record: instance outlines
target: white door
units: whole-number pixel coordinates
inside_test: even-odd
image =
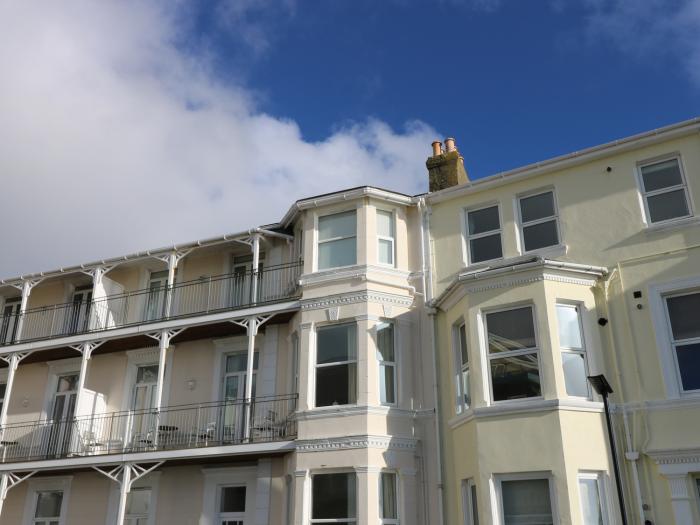
[[[166,297],[167,291],[168,275],[168,271],[152,272],[149,281],[146,314],[146,320],[154,320],[162,318],[165,316]]]
[[[34,514],[31,523],[34,525],[61,525],[61,512],[63,500],[63,491],[59,490],[52,490],[50,491],[38,491],[36,494],[36,500]]]
[[[233,258],[231,275],[231,306],[240,306],[252,303],[252,255],[247,256],[236,256]],[[258,265],[258,281],[262,276],[264,254],[261,254]],[[258,284],[258,298],[260,295],[260,287]]]
[[[222,383],[222,397],[224,402],[223,415],[223,441],[229,441],[241,440],[244,436],[245,402],[247,367],[247,352],[237,352],[224,356],[224,372]],[[256,373],[258,366],[259,355],[257,351],[254,354],[252,396],[255,397]]]
[[[48,455],[53,456],[61,456],[65,455],[70,451],[70,447],[77,394],[78,374],[66,374],[58,377],[57,386],[53,398],[51,410],[51,420],[50,431],[48,439]]]
[[[77,288],[73,294],[71,303],[66,313],[64,333],[69,334],[84,332],[89,328],[89,322],[92,300],[92,286]]]
[[[19,317],[21,302],[19,299],[5,302],[0,323],[0,344],[10,343],[15,340],[17,335],[16,332]]]
[[[219,499],[219,510],[216,525],[245,525],[246,495],[246,486],[225,486],[220,488]]]
[[[153,365],[138,366],[132,394],[132,402],[131,409],[134,413],[131,428],[132,443],[136,446],[150,445],[153,442],[155,418],[153,411],[155,407],[156,399],[158,375],[158,364]]]

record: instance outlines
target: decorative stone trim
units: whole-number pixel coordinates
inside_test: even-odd
[[[358,435],[356,436],[350,436],[331,438],[300,440],[295,442],[297,452],[301,453],[330,451],[341,450],[375,448],[385,450],[393,450],[412,451],[416,450],[418,440],[411,438],[404,438],[388,436],[366,435]]]
[[[700,448],[695,448],[693,449],[661,450],[651,451],[647,451],[646,455],[650,457],[659,465],[674,465],[681,464],[700,463]]]
[[[300,279],[301,286],[310,286],[339,280],[354,279],[364,279],[370,273],[380,274],[408,281],[413,276],[411,272],[385,267],[373,265],[355,265],[346,267],[324,270],[302,275]]]
[[[383,305],[397,306],[406,308],[410,308],[413,303],[413,297],[379,292],[364,291],[359,292],[326,296],[318,298],[302,300],[301,305],[302,311],[318,309],[327,309],[344,305],[359,303],[372,302],[379,303]]]
[[[308,420],[343,417],[378,415],[388,417],[402,417],[407,418],[418,417],[423,414],[417,411],[385,406],[360,406],[350,405],[348,406],[339,406],[323,407],[297,412],[296,417],[297,420]]]

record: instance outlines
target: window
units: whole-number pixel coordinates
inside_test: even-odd
[[[583,525],[601,525],[607,523],[607,518],[604,504],[605,500],[603,490],[603,485],[601,475],[597,473],[581,473],[578,477],[579,493],[581,505],[582,519]]]
[[[168,270],[152,272],[149,279],[146,312],[146,320],[153,320],[161,318],[165,315],[166,300],[166,296],[168,284]]]
[[[356,211],[342,213],[320,217],[318,221],[318,269],[320,270],[356,264]]]
[[[37,491],[34,515],[32,522],[33,525],[59,525],[62,521],[61,513],[63,504],[63,491],[59,490],[48,490],[46,491]]]
[[[586,354],[581,326],[581,319],[579,306],[564,304],[556,304],[558,324],[559,340],[566,389],[568,396],[589,397],[589,392],[587,378],[587,371]]]
[[[378,246],[378,263],[387,265],[394,266],[395,262],[395,233],[394,216],[392,212],[381,210],[377,210],[376,214]]]
[[[6,393],[6,387],[7,387],[6,383],[0,383],[0,411],[2,411],[2,408],[4,404],[4,400]]]
[[[312,477],[312,516],[311,523],[327,523],[350,524],[357,522],[356,483],[356,475],[352,473],[330,473],[328,474],[317,474]]]
[[[399,525],[398,512],[398,502],[397,477],[395,473],[387,472],[382,472],[380,475],[380,503],[380,523],[383,525]]]
[[[453,342],[455,366],[455,385],[456,399],[455,408],[457,413],[461,413],[464,410],[468,409],[471,403],[470,395],[469,364],[467,342],[466,326],[463,321],[453,329]]]
[[[553,190],[537,194],[525,196],[519,199],[520,219],[524,251],[526,252],[560,244],[557,210]]]
[[[356,403],[357,393],[357,330],[355,324],[345,324],[324,327],[319,329],[317,333],[316,380],[316,391],[315,406],[345,405]]]
[[[678,157],[639,166],[639,171],[648,222],[653,224],[685,217],[692,215],[690,208],[686,184]]]
[[[218,515],[217,525],[244,525],[245,512],[246,508],[246,486],[225,486],[220,488],[219,514]]]
[[[499,207],[497,205],[467,212],[467,235],[469,258],[470,264],[502,258],[501,227],[499,213]]]
[[[463,518],[464,525],[479,525],[477,497],[476,485],[472,479],[462,481]]]
[[[292,368],[291,372],[292,378],[291,377],[292,388],[291,392],[298,393],[299,383],[299,337],[297,332],[292,333]]]
[[[396,374],[395,344],[394,335],[394,325],[390,323],[382,323],[377,326],[377,358],[379,362],[380,400],[381,404],[395,404],[397,395]]]
[[[18,323],[21,303],[21,299],[13,299],[6,301],[2,311],[2,316],[0,316],[0,344],[13,342],[18,335],[16,331]]]
[[[500,479],[501,520],[503,525],[524,525],[528,524],[547,525],[554,525],[549,478],[510,478]]]
[[[665,299],[671,332],[673,348],[682,389],[684,392],[695,391],[700,391],[700,318],[698,314],[700,310],[700,290],[666,297]]]
[[[528,306],[514,309],[488,313],[486,317],[488,340],[488,352],[491,380],[492,401],[498,401],[540,396],[541,392],[537,342],[533,317],[533,308]]]
[[[140,488],[133,488],[129,493],[127,497],[126,509],[124,525],[147,525],[149,520],[149,512],[151,501],[151,489],[146,487]]]

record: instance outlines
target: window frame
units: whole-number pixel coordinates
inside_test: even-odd
[[[500,260],[504,259],[503,238],[503,223],[500,202],[491,202],[485,204],[469,207],[463,209],[463,224],[467,265],[478,265]],[[481,238],[495,235],[498,234],[501,248],[501,256],[496,258],[488,259],[476,262],[472,261],[472,251],[470,241],[477,240]],[[469,214],[491,208],[496,207],[500,227],[496,230],[492,230],[472,235],[469,232]]]
[[[390,320],[380,321],[375,325],[377,350],[376,351],[378,371],[379,373],[377,389],[378,387],[380,405],[385,406],[397,406],[399,403],[399,361],[397,339],[398,336],[396,323]],[[394,361],[386,361],[382,359],[379,349],[378,334],[380,329],[388,326],[392,326],[392,340]],[[393,388],[394,402],[382,401],[382,396],[386,393],[381,387],[384,367],[392,367],[394,377]]]
[[[549,250],[563,246],[563,237],[561,228],[559,207],[557,193],[553,187],[548,187],[517,194],[515,199],[516,201],[518,232],[518,238],[520,245],[520,250],[521,254],[536,253],[545,250]],[[548,246],[527,250],[525,242],[525,228],[547,222],[551,222],[553,219],[557,234],[557,243]],[[541,195],[551,192],[553,200],[554,215],[549,216],[525,222],[522,217],[522,212],[521,201],[524,199]]]
[[[383,266],[395,268],[396,266],[396,211],[393,209],[375,208],[375,227],[377,242],[377,264]],[[377,226],[378,222],[378,217],[380,213],[385,213],[390,215],[391,221],[391,229],[392,237],[390,237],[379,235]],[[379,256],[380,252],[379,249],[380,241],[389,241],[391,244],[391,263],[381,262]]]
[[[681,154],[678,152],[660,156],[636,162],[635,172],[642,208],[643,216],[643,220],[647,228],[653,228],[675,223],[685,221],[695,216],[692,196],[689,187],[684,164]],[[651,215],[648,203],[648,198],[678,190],[683,189],[684,194],[688,210],[688,215],[673,218],[655,222],[651,220]],[[642,171],[643,168],[672,160],[676,160],[678,165],[681,178],[681,184],[667,187],[658,190],[646,191],[645,189]]]
[[[581,520],[583,520],[583,502],[581,496],[581,486],[580,482],[582,479],[597,480],[598,488],[599,501],[603,525],[608,525],[610,522],[610,513],[608,493],[605,473],[597,471],[579,471],[577,475],[577,486],[579,501],[579,511],[581,516]]]
[[[590,360],[583,321],[583,303],[577,302],[570,302],[558,299],[555,304],[555,313],[559,307],[574,308],[576,311],[580,337],[582,345],[580,349],[569,348],[563,346],[559,337],[559,322],[558,311],[556,316],[557,324],[557,330],[558,346],[560,354],[569,353],[567,354],[579,355],[583,357],[586,378],[591,375],[590,364]],[[592,400],[592,393],[590,385],[586,379],[587,396],[578,396],[569,394],[566,388],[566,376],[563,367],[563,356],[561,361],[562,370],[564,377],[564,388],[568,397],[579,399],[583,399]]]
[[[149,499],[148,512],[145,516],[143,515],[133,516],[129,516],[125,508],[124,520],[128,523],[127,520],[132,519],[136,519],[136,520],[145,518],[147,523],[151,524],[153,521],[155,513],[153,511],[153,505],[154,489],[149,485],[145,485],[141,486],[135,486],[129,491],[128,496],[138,491],[149,491]],[[126,506],[128,507],[128,498]]]
[[[237,482],[228,483],[218,484],[216,488],[217,492],[216,499],[216,525],[220,525],[225,521],[241,520],[245,524],[247,514],[249,509],[247,508],[248,498],[248,487],[247,483]],[[220,510],[223,494],[223,490],[226,488],[234,488],[236,487],[242,487],[246,490],[244,501],[244,508],[243,512],[224,512]]]
[[[315,330],[313,364],[313,393],[311,397],[313,404],[313,408],[325,409],[326,408],[356,406],[358,401],[359,391],[359,371],[358,367],[359,359],[359,330],[358,323],[354,321],[337,322],[324,324],[316,327]],[[343,365],[347,365],[355,363],[355,402],[342,405],[317,405],[318,377],[317,371],[320,368]],[[329,363],[318,364],[318,333],[325,329],[339,326],[355,326],[355,360],[340,361]]]
[[[401,519],[401,503],[400,478],[398,474],[395,470],[380,470],[378,478],[378,499],[379,505],[378,509],[379,517],[379,525],[400,525]],[[383,474],[388,474],[393,476],[396,498],[396,518],[384,518],[382,515],[383,505],[383,501],[382,497],[383,493]]]
[[[505,403],[521,403],[544,399],[544,377],[541,357],[542,349],[540,343],[539,327],[535,304],[527,302],[528,303],[517,303],[504,307],[500,307],[481,311],[483,331],[485,362],[484,371],[488,378],[489,392],[489,404],[494,405]],[[540,395],[515,399],[495,400],[493,389],[493,379],[491,369],[491,360],[501,358],[522,355],[527,355],[533,353],[537,355],[538,372],[540,380]],[[531,348],[498,353],[492,356],[489,349],[488,330],[488,314],[497,313],[512,310],[517,310],[523,308],[530,308],[532,318],[535,341],[535,346]]]
[[[678,345],[696,344],[700,343],[700,337],[680,340],[675,340],[673,333],[670,314],[667,301],[670,298],[700,294],[700,288],[689,288],[687,289],[672,291],[662,294],[662,298],[666,328],[668,335],[668,344],[670,348],[672,358],[675,371],[675,376],[680,395],[687,395],[696,396],[700,395],[700,388],[691,390],[684,389],[682,377],[676,349]]]
[[[328,523],[358,523],[359,507],[359,477],[356,470],[345,468],[340,468],[338,469],[325,469],[311,472],[310,475],[309,508],[309,525]],[[348,474],[354,476],[355,484],[355,518],[313,518],[313,488],[314,478],[319,475],[323,475],[325,474]]]
[[[358,264],[357,256],[358,256],[357,244],[358,234],[358,208],[353,208],[336,211],[322,215],[316,215],[315,220],[315,251],[314,263],[316,271],[324,271],[355,266]],[[320,248],[322,244],[351,238],[355,238],[355,262],[349,265],[333,266],[321,268],[320,265]],[[321,240],[320,237],[320,226],[321,220],[325,218],[349,213],[353,213],[355,217],[355,233],[353,236],[337,237]]]
[[[502,481],[547,480],[548,484],[550,499],[550,506],[552,517],[553,525],[559,525],[555,486],[552,472],[547,471],[541,472],[530,472],[518,473],[498,474],[493,477],[496,501],[497,521],[496,525],[505,525],[502,491]]]
[[[471,408],[471,392],[466,392],[466,396],[468,397],[470,402],[466,402],[465,397],[465,393],[463,390],[463,376],[464,372],[471,373],[471,365],[469,353],[468,335],[466,321],[461,317],[457,322],[453,324],[452,331],[453,370],[453,378],[455,390],[455,414],[462,414],[466,412]],[[467,361],[466,365],[462,362],[461,343],[461,335],[460,330],[464,328],[467,357]]]
[[[478,516],[478,498],[477,487],[474,478],[463,479],[461,483],[462,503],[462,511],[463,525],[479,525]],[[477,520],[473,520],[476,513]]]
[[[27,481],[28,486],[26,491],[24,517],[22,521],[23,525],[33,525],[35,522],[36,505],[38,501],[38,493],[43,492],[59,491],[63,492],[60,512],[60,516],[58,520],[59,525],[67,525],[66,519],[71,493],[71,485],[73,476],[63,476],[63,477],[31,479]]]

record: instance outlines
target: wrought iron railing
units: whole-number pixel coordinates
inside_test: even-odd
[[[268,267],[256,272],[250,271],[203,278],[176,284],[171,288],[165,287],[146,289],[98,298],[88,302],[75,302],[30,309],[22,313],[0,316],[0,345],[106,330],[132,325],[250,307],[284,301],[299,295],[298,279],[301,273],[302,262]]]
[[[253,399],[249,404],[244,399],[168,407],[156,410],[117,412],[78,417],[66,420],[8,424],[0,431],[0,462],[7,463],[56,459],[87,456],[189,449],[208,447],[290,440],[296,436],[297,429],[294,417],[297,399],[297,394]]]

